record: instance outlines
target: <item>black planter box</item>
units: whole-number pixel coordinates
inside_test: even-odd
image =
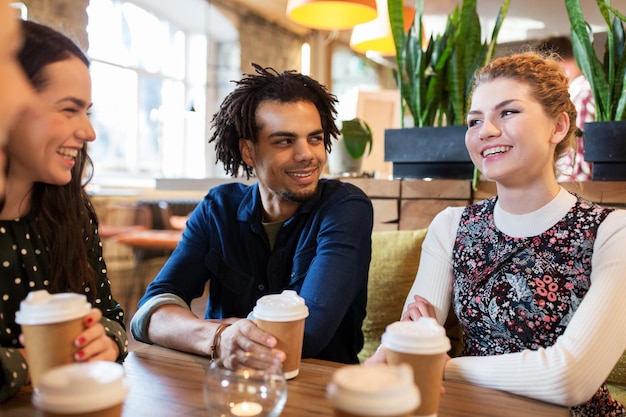
[[[598,181],[621,181],[626,180],[626,121],[610,121],[606,122],[595,122],[585,123],[584,128],[584,149],[585,161],[592,163],[592,179]]]
[[[385,142],[384,157],[385,161],[393,162],[393,178],[414,178],[419,179],[423,178],[442,179],[473,179],[474,166],[465,146],[465,138],[466,126],[446,126],[444,127],[434,127],[389,129],[385,129]]]

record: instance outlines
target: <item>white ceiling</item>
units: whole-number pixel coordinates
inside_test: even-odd
[[[513,40],[538,39],[545,36],[557,34],[569,35],[569,25],[566,11],[563,0],[511,0],[511,4],[500,34],[499,43]],[[277,24],[298,32],[302,34],[307,32],[307,28],[302,28],[288,19],[285,14],[287,0],[229,0],[243,6]],[[454,10],[455,6],[461,4],[463,0],[424,0],[425,8],[425,16],[431,16],[443,18]],[[478,0],[478,11],[485,27],[496,18],[502,0]],[[596,29],[607,28],[602,17],[598,12],[595,0],[580,0],[583,13],[590,24]],[[611,5],[626,15],[626,0],[612,0]]]
[[[551,35],[569,35],[569,25],[564,0],[511,0],[509,11],[502,27],[498,41],[499,43],[531,39],[535,40]],[[146,8],[160,11],[174,21],[183,22],[186,27],[208,32],[223,39],[237,38],[237,29],[229,24],[227,19],[217,18],[220,14],[212,4],[213,0],[131,0]],[[229,4],[241,9],[250,11],[263,17],[267,20],[301,35],[307,34],[311,30],[301,26],[290,20],[285,13],[288,0],[218,0],[224,4]],[[452,12],[456,6],[461,4],[463,0],[424,0],[425,8],[425,25],[435,32],[443,28],[446,16]],[[484,32],[490,31],[500,8],[502,0],[477,0],[477,6]],[[580,0],[582,9],[586,19],[598,33],[606,30],[606,25],[598,10],[595,0]],[[626,0],[612,0],[611,5],[626,15]],[[338,34],[339,39],[348,43],[351,31],[343,31]],[[210,7],[206,8],[207,1]]]

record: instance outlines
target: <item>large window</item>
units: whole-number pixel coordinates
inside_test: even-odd
[[[220,29],[220,38],[214,38],[208,31],[208,20],[215,19],[215,10],[209,10],[210,5],[202,0],[191,0],[172,2],[168,0],[143,2],[147,7],[141,7],[142,1],[104,0],[90,0],[88,29],[94,106],[91,118],[99,138],[90,146],[90,153],[95,163],[95,184],[129,184],[130,179],[149,185],[158,177],[201,178],[211,174],[214,165],[207,144],[206,120],[223,94],[218,88],[219,67],[213,70],[211,55],[219,56],[225,52],[237,56],[239,49],[231,47],[236,41],[236,31]],[[161,3],[178,8],[172,13],[159,13],[159,9],[149,10]],[[228,26],[226,19],[222,17],[222,25]],[[175,21],[174,16],[179,16],[180,23]]]

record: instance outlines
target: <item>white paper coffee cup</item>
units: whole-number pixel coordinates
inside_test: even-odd
[[[25,300],[20,303],[20,310],[16,312],[16,322],[21,325],[38,325],[62,322],[84,317],[90,312],[92,306],[88,303],[85,295],[74,293],[65,293],[51,294],[44,290],[37,290],[29,293]]]
[[[258,299],[252,313],[258,327],[276,338],[278,342],[276,348],[285,352],[286,358],[283,364],[283,371],[286,379],[291,379],[298,375],[302,352],[305,319],[309,313],[304,299],[292,290],[285,290],[280,294],[272,294],[264,296]]]
[[[83,321],[92,308],[84,295],[73,293],[51,294],[44,290],[30,292],[26,299],[20,303],[20,309],[16,314],[16,322],[21,325],[21,329],[24,336],[25,346],[28,356],[29,372],[33,386],[37,387],[40,379],[45,372],[57,366],[68,364],[74,362],[74,355],[78,349],[74,344],[74,339],[85,329]]]
[[[407,363],[413,368],[415,382],[420,392],[421,398],[421,404],[413,416],[426,417],[433,417],[437,416],[439,405],[442,380],[446,354],[450,349],[450,342],[443,327],[433,318],[421,318],[416,321],[399,321],[388,325],[382,337],[382,344],[386,350],[386,359],[389,364]]]
[[[371,366],[355,365],[348,365],[334,372],[331,381],[327,387],[327,397],[335,411],[335,416],[342,417],[351,417],[390,416],[399,417],[410,416],[420,403],[420,395],[415,384],[411,367],[405,364],[395,365],[376,364]]]
[[[115,362],[95,361],[94,362],[78,363],[61,366],[46,372],[41,379],[39,388],[34,391],[32,401],[35,407],[45,416],[71,415],[97,417],[119,417],[128,391],[128,387],[123,366]]]

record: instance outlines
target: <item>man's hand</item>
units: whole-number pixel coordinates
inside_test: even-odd
[[[277,344],[276,338],[257,327],[255,323],[247,319],[241,319],[234,322],[222,332],[220,342],[218,348],[220,358],[225,358],[239,352],[247,352],[256,353],[262,355],[270,355],[274,357],[281,363],[287,358],[284,352],[274,348]],[[229,363],[224,363],[229,368]]]

